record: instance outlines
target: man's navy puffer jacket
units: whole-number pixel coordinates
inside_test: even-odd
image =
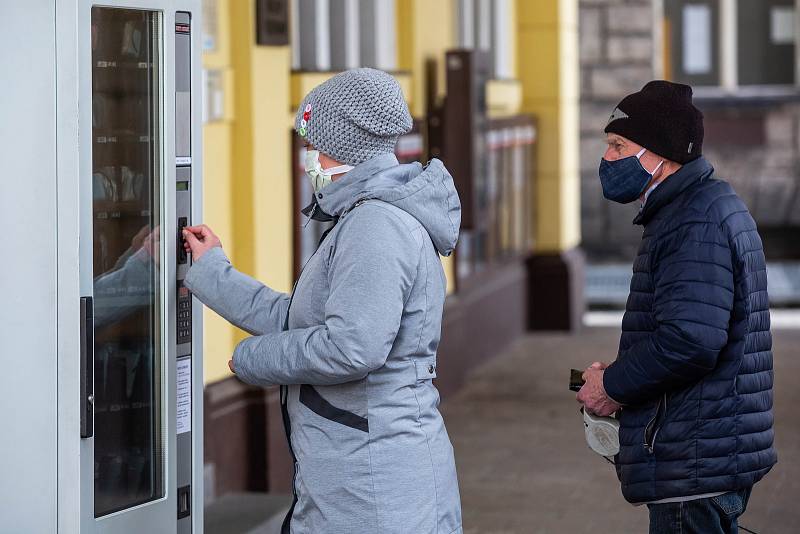
[[[643,238],[633,268],[633,277],[623,322],[618,359],[603,374],[607,395],[625,406],[619,413],[621,450],[615,460],[625,499],[634,503],[744,489],[761,479],[777,461],[773,440],[773,371],[765,257],[756,225],[743,202],[726,182],[714,179],[712,166],[703,157],[688,163],[654,190],[634,223],[644,225]]]

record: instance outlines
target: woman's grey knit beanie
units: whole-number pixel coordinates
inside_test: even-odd
[[[370,68],[357,68],[340,73],[314,88],[303,100],[296,114],[295,131],[316,149],[341,163],[354,166],[382,154],[393,153],[399,136],[409,132],[412,127],[412,119],[399,84],[390,74]]]

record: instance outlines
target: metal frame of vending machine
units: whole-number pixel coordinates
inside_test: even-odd
[[[57,531],[68,533],[199,533],[203,530],[202,313],[182,283],[192,260],[182,248],[180,228],[201,220],[201,109],[200,0],[106,0],[101,3],[85,0],[53,1],[55,22],[57,243],[57,467]]]

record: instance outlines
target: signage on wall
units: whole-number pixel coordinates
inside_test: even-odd
[[[288,0],[256,0],[256,40],[258,45],[275,46],[285,46],[289,44],[289,33],[290,29],[289,18],[289,9]]]
[[[202,74],[203,81],[202,104],[202,119],[204,123],[219,121],[225,119],[225,111],[224,100],[225,100],[223,71],[215,69],[203,69]]]

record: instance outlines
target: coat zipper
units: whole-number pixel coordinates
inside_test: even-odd
[[[656,412],[653,417],[648,423],[645,428],[644,435],[644,445],[650,454],[653,454],[656,440],[659,431],[660,431],[667,408],[667,396],[666,392],[659,401]]]
[[[283,521],[281,529],[281,534],[289,534],[291,521],[295,507],[298,501],[296,486],[297,470],[297,460],[291,442],[291,429],[288,411],[287,398],[288,400],[288,386],[280,385],[280,391],[281,413],[289,450],[293,463],[293,470],[292,489],[293,499],[289,510]]]
[[[288,411],[288,385],[280,385],[280,393],[281,409],[284,428],[287,439],[288,446],[293,463],[293,474],[292,485],[293,501],[289,510],[283,522],[281,529],[281,534],[290,534],[291,519],[298,500],[296,480],[297,482],[298,462],[291,441],[291,423]],[[343,214],[362,204],[370,198],[361,198],[350,208],[336,218],[334,224],[323,233],[314,252],[305,263],[293,285],[287,310],[284,325],[284,331],[288,330],[289,315],[296,288],[303,273],[305,268],[318,251],[324,239],[336,225]],[[304,228],[308,225],[314,214],[317,208],[318,204],[315,203],[305,223]]]
[[[288,446],[293,463],[293,474],[292,485],[293,501],[289,510],[283,522],[281,529],[281,534],[289,534],[292,516],[298,500],[296,480],[297,482],[297,459],[291,441],[291,423],[288,411],[288,385],[280,385],[280,395],[282,418]],[[289,314],[295,293],[296,288],[303,273],[306,267],[311,260],[317,253],[322,242],[330,231],[336,226],[340,217],[337,217],[333,225],[323,233],[314,252],[305,263],[293,285],[287,310],[284,325],[284,331],[288,330]],[[305,224],[307,226],[317,208],[317,204],[315,204],[311,211]],[[368,199],[361,199],[352,207],[356,207]]]
[[[307,219],[304,225],[303,224],[303,228],[306,228],[312,219],[314,214],[315,214],[318,204],[315,203],[312,208],[307,217]]]
[[[291,440],[291,423],[288,411],[288,385],[280,385],[280,392],[281,414],[288,446],[293,464],[292,492],[293,496],[293,500],[289,510],[283,521],[281,529],[281,534],[290,534],[291,522],[294,510],[298,501],[297,488],[297,458],[294,452]],[[319,246],[327,233],[326,231],[323,235],[317,248],[312,255],[303,266],[298,276],[293,285],[284,323],[284,331],[288,330],[289,314],[296,288],[303,273],[307,265],[319,249]],[[311,220],[310,215],[307,223]]]

